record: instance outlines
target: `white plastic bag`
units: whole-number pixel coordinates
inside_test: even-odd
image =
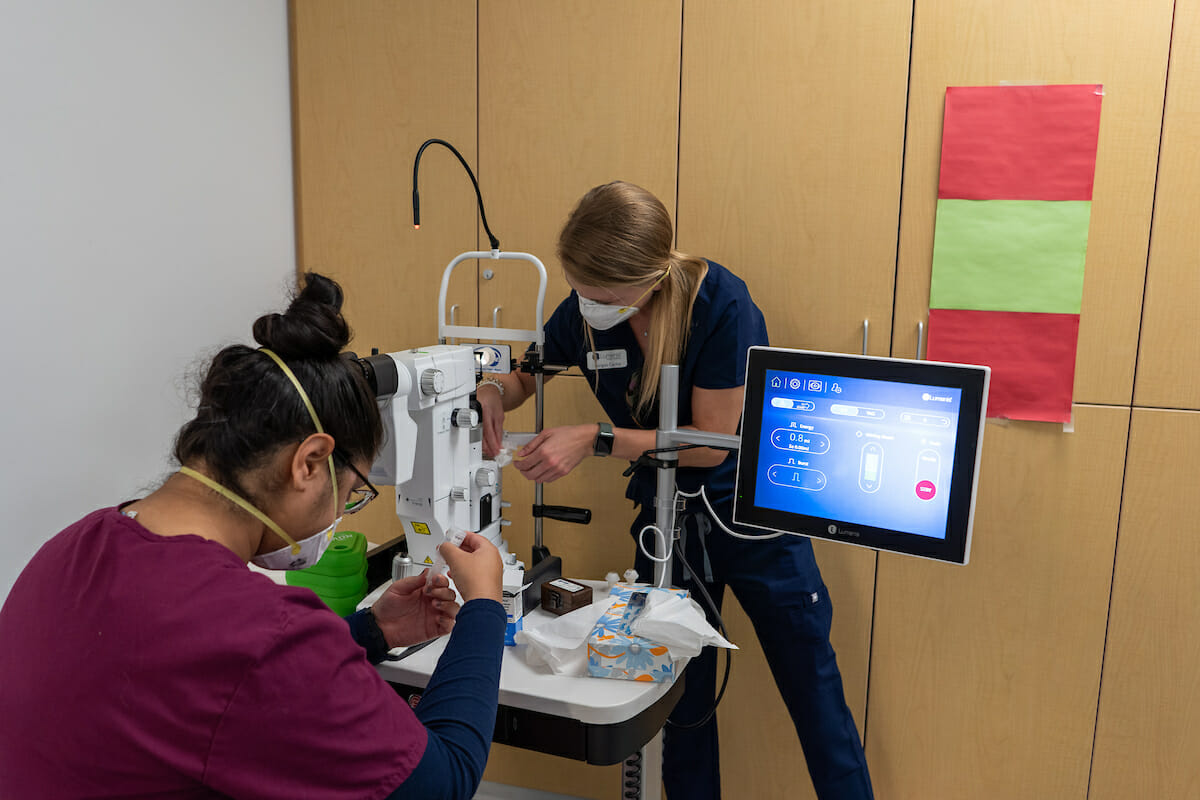
[[[609,610],[615,598],[601,595],[590,605],[534,627],[521,630],[515,634],[515,643],[525,646],[526,662],[532,666],[546,666],[555,674],[585,677],[588,673],[587,640],[601,617]],[[738,649],[722,637],[707,621],[699,605],[691,598],[679,597],[665,591],[650,591],[646,607],[633,623],[631,632],[669,648],[672,658],[690,658],[699,654],[705,645]]]
[[[667,647],[673,658],[691,658],[699,654],[705,645],[739,649],[718,633],[708,622],[698,603],[690,597],[682,597],[664,592],[651,592],[645,609],[632,623],[631,632]]]
[[[614,602],[614,598],[600,597],[591,604],[534,627],[518,631],[513,638],[517,645],[526,645],[526,662],[532,666],[546,665],[554,674],[577,676],[587,676],[587,654],[586,641],[598,621]]]

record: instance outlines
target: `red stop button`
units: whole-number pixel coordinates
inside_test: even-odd
[[[930,480],[921,480],[916,486],[915,490],[918,497],[923,500],[932,500],[936,494],[936,487]]]

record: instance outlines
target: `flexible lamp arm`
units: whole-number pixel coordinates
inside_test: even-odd
[[[475,176],[469,165],[456,148],[445,140],[432,138],[425,141],[419,149],[414,160],[413,173],[413,220],[414,228],[419,228],[420,221],[418,185],[418,173],[421,157],[426,148],[432,144],[440,144],[449,149],[457,158],[469,175],[476,193],[480,217],[490,242],[490,248],[494,251],[499,251],[499,241],[492,233],[488,224],[479,186]]]

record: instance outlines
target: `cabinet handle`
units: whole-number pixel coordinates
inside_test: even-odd
[[[866,356],[868,353],[869,329],[869,319],[864,319],[863,323],[862,340],[862,355]]]
[[[451,306],[449,313],[450,322],[448,323],[452,326],[456,325],[457,312],[459,308],[459,304],[455,304]],[[447,340],[448,343],[457,344],[457,340],[452,341]]]
[[[499,328],[500,326],[499,319],[500,321],[500,313],[503,306],[499,306],[494,307],[492,316],[493,320],[493,328]],[[499,340],[494,340],[495,344]]]
[[[916,356],[916,360],[922,360],[925,347],[925,325],[924,321],[918,321],[918,338]]]

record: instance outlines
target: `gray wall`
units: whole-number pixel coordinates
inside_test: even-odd
[[[189,375],[221,344],[249,340],[253,317],[281,305],[295,274],[286,4],[283,0],[110,0],[99,2],[0,0],[0,298],[0,459],[0,512],[0,599],[6,596],[24,565],[46,539],[90,510],[140,495],[167,475],[172,434],[187,417]]]

